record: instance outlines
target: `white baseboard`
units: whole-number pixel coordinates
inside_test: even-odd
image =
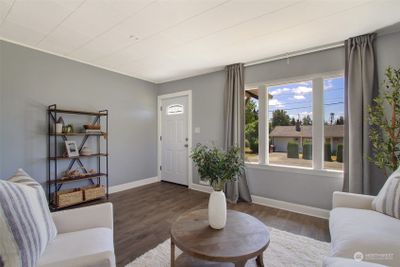
[[[193,190],[194,190],[206,193],[210,193],[212,192],[212,188],[213,187],[204,185],[196,184],[193,183],[189,188]]]
[[[148,178],[135,181],[122,184],[109,187],[109,193],[114,193],[130,189],[142,186],[153,183],[159,182],[159,181],[158,177],[150,177],[152,178]]]
[[[258,196],[252,195],[253,203],[261,205],[275,208],[289,211],[302,214],[308,215],[325,219],[329,219],[329,210],[314,207],[288,202]]]
[[[254,204],[285,210],[293,212],[307,215],[320,218],[327,219],[329,218],[329,210],[293,203],[278,200],[252,195],[252,199]],[[212,187],[198,184],[192,184],[190,189],[207,193],[212,193]]]

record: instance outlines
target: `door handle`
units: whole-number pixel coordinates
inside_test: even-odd
[[[188,144],[186,144],[183,146],[187,148],[188,146]]]

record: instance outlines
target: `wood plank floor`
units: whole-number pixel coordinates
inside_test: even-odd
[[[169,231],[171,223],[181,214],[190,210],[194,210],[207,207],[208,199],[208,194],[187,189],[186,187],[167,183],[160,182],[132,189],[117,193],[111,194],[109,200],[114,204],[115,236],[115,249],[118,267],[122,267],[169,238]],[[248,213],[256,217],[269,226],[279,229],[306,236],[323,241],[330,241],[330,239],[327,220],[262,206],[254,204],[242,203],[234,205],[229,205],[229,208]]]

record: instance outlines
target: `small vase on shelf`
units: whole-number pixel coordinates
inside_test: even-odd
[[[57,121],[55,125],[55,131],[58,135],[59,134],[63,132],[64,121],[62,117],[60,116]]]
[[[58,134],[61,134],[63,130],[63,124],[61,123],[56,123],[56,124],[55,130],[56,128],[55,132]]]

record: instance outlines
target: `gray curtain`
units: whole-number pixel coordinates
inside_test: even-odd
[[[374,44],[375,34],[369,34],[348,39],[345,43],[346,54],[345,77],[345,115],[346,119],[345,126],[344,157],[345,162],[344,169],[344,178],[343,191],[366,194],[370,194],[370,163],[368,159],[370,152],[368,116],[368,107],[372,102],[375,84],[375,63]]]
[[[242,157],[244,157],[244,81],[244,68],[243,64],[234,64],[225,67],[226,82],[225,80],[224,111],[225,133],[224,148],[226,149],[233,146],[240,146]],[[240,199],[248,202],[252,201],[247,182],[245,174],[234,181],[227,183],[225,189],[226,197],[229,202],[235,203]]]

